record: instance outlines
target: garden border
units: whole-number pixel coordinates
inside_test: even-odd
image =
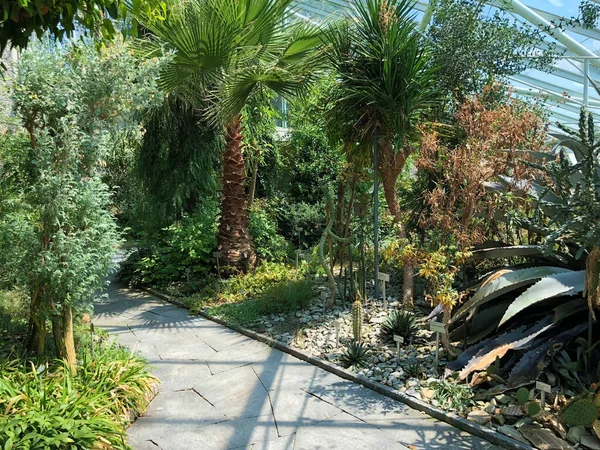
[[[470,421],[452,413],[447,412],[435,407],[430,404],[384,385],[354,374],[337,365],[308,354],[298,349],[288,346],[281,342],[238,325],[230,323],[215,317],[211,317],[201,311],[197,314],[206,319],[227,327],[246,336],[286,353],[345,379],[354,382],[397,401],[401,402],[434,418],[442,421],[509,450],[535,450],[535,448],[520,442],[491,429]],[[139,288],[142,290],[179,307],[189,309],[183,302],[168,295],[150,288]]]

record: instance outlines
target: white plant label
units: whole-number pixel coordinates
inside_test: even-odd
[[[221,255],[220,252],[213,252],[213,257],[216,258],[220,258]]]
[[[394,335],[393,338],[393,340],[399,344],[403,344],[404,342],[404,338],[402,336]]]
[[[432,332],[441,333],[446,333],[446,329],[444,324],[440,322],[430,322],[430,329]]]
[[[380,272],[379,272],[378,276],[379,280],[380,280],[384,282],[389,282],[390,280],[390,275],[386,273]]]
[[[548,384],[538,381],[536,381],[536,389],[540,390],[541,392],[550,393],[551,393],[551,386]]]

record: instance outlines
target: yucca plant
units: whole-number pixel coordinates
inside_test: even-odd
[[[342,356],[341,360],[345,367],[365,367],[367,363],[368,354],[368,346],[364,342],[360,341],[353,340],[348,343],[346,348]]]
[[[586,330],[588,317],[598,306],[598,263],[600,235],[600,142],[596,141],[592,116],[582,109],[577,133],[563,127],[564,134],[553,134],[558,143],[552,152],[529,154],[530,163],[541,175],[530,183],[517,186],[517,194],[532,201],[535,206],[535,215],[517,220],[518,224],[542,237],[541,245],[510,246],[481,249],[473,252],[474,259],[501,258],[536,258],[538,262],[505,268],[486,275],[471,298],[457,310],[450,324],[452,330],[451,337],[473,345],[456,360],[448,365],[448,370],[460,370],[460,378],[464,379],[473,371],[484,370],[497,360],[506,357],[502,369],[510,386],[535,379],[543,369],[550,364],[551,355],[574,340]],[[504,176],[498,183],[488,184],[489,189],[498,192],[506,191],[510,185],[515,193],[514,181]],[[597,363],[589,366],[595,370]]]
[[[384,336],[390,339],[395,335],[401,336],[407,341],[413,338],[418,329],[415,316],[413,313],[403,310],[396,310],[389,314],[386,318],[381,327],[381,331]]]

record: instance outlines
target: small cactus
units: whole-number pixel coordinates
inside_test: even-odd
[[[518,390],[516,394],[519,405],[524,406],[529,400],[530,393],[527,389],[522,387]]]
[[[527,408],[527,412],[529,417],[533,417],[540,413],[541,411],[541,406],[536,402],[531,401],[528,405]]]
[[[362,303],[358,294],[357,294],[354,301],[352,305],[352,320],[354,340],[359,343],[362,339],[363,314]]]
[[[560,419],[561,423],[571,426],[586,426],[591,424],[598,419],[599,411],[593,400],[589,398],[583,398],[572,401],[564,408],[560,414]]]

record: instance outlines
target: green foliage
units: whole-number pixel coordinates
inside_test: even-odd
[[[592,398],[579,398],[569,403],[561,412],[559,416],[561,423],[571,426],[587,426],[593,423],[599,417],[599,410]]]
[[[191,297],[185,300],[191,305],[192,311],[195,307],[198,309],[212,304],[229,303],[237,303],[249,298],[255,297],[261,294],[271,287],[280,283],[295,280],[299,274],[284,263],[264,261],[254,271],[247,274],[243,274],[226,279],[220,281],[217,287],[213,286],[208,286],[196,296]]]
[[[265,202],[255,201],[250,211],[250,219],[249,230],[258,258],[271,261],[283,261],[289,257],[291,248],[283,236],[278,233],[278,225],[272,214],[268,209],[268,204]]]
[[[150,230],[167,226],[186,215],[191,215],[205,199],[213,196],[218,187],[217,178],[218,161],[223,147],[222,136],[203,121],[198,111],[203,108],[195,108],[182,100],[169,96],[160,108],[153,109],[147,116],[145,126],[146,130],[137,157],[134,174],[139,180],[143,189],[142,210],[136,216]]]
[[[20,158],[23,189],[22,204],[26,213],[17,218],[19,232],[10,243],[13,248],[26,248],[26,255],[12,269],[33,294],[37,289],[43,290],[44,311],[56,310],[67,304],[79,310],[89,308],[91,298],[101,285],[109,267],[117,236],[114,220],[108,211],[109,192],[101,180],[101,161],[105,158],[115,133],[137,128],[133,113],[152,102],[156,95],[151,79],[153,68],[149,63],[141,66],[139,71],[131,70],[137,65],[130,53],[122,44],[98,50],[92,47],[65,45],[61,49],[35,46],[21,55],[14,94],[17,111],[28,133],[29,147],[18,147],[24,152]]]
[[[97,350],[95,360],[85,356],[77,375],[73,376],[69,367],[61,362],[57,362],[48,367],[41,365],[36,367],[33,363],[19,360],[0,362],[0,369],[3,375],[0,381],[0,446],[5,449],[56,448],[88,449],[100,445],[108,445],[116,449],[130,449],[125,440],[125,428],[129,423],[130,412],[137,416],[146,409],[152,394],[152,386],[157,380],[145,371],[145,362],[124,350],[113,346]]]
[[[432,63],[430,50],[415,26],[413,18],[413,2],[409,0],[369,0],[365,2],[356,0],[351,3],[351,13],[347,21],[332,26],[327,34],[330,44],[328,55],[336,74],[337,82],[331,97],[332,105],[327,114],[330,132],[346,144],[348,152],[367,159],[373,144],[373,137],[378,136],[383,140],[393,145],[395,151],[402,152],[407,151],[405,147],[416,134],[416,125],[424,112],[439,100],[440,94],[437,86],[438,70]]]
[[[467,410],[473,403],[473,392],[471,386],[456,383],[446,379],[432,381],[429,385],[434,392],[433,400],[434,398],[443,409],[454,410],[461,413]]]
[[[18,345],[26,334],[29,302],[25,293],[21,291],[6,291],[0,290],[0,357],[5,353],[18,353],[19,350]]]
[[[363,342],[359,340],[351,340],[347,345],[342,356],[341,361],[345,367],[358,367],[356,368],[366,367],[367,363],[367,359],[369,355],[369,349],[367,345]]]
[[[256,321],[262,316],[270,314],[287,313],[296,311],[305,308],[309,306],[314,294],[310,281],[301,279],[303,280],[291,280],[279,282],[268,287],[256,296],[248,296],[248,299],[235,303],[227,303],[207,309],[208,314],[224,318],[225,320],[244,325],[249,325]]]
[[[184,217],[179,221],[159,231],[152,232],[145,237],[137,251],[132,254],[122,268],[120,278],[134,285],[141,284],[165,287],[170,283],[186,279],[190,276],[198,277],[206,275],[209,271],[212,252],[216,245],[217,221],[218,210],[216,201],[207,200],[202,203],[193,215]]]
[[[416,323],[416,319],[413,313],[403,310],[396,310],[388,315],[381,327],[381,331],[383,335],[390,339],[395,335],[401,336],[407,341],[413,338],[415,334],[419,329]]]
[[[433,44],[432,49],[433,61],[444,70],[439,71],[439,80],[447,92],[465,94],[480,91],[483,86],[493,80],[499,81],[528,69],[549,70],[556,52],[556,45],[547,41],[542,31],[533,26],[516,21],[505,11],[498,10],[488,14],[488,6],[478,0],[436,0],[435,10],[426,34]],[[545,50],[540,55],[539,48],[542,43]],[[527,57],[535,54],[534,58]]]

